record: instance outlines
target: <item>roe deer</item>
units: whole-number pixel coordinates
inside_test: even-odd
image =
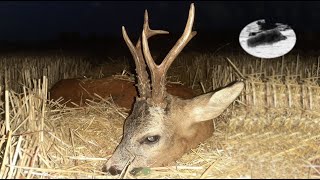
[[[244,83],[240,81],[218,91],[205,94],[190,99],[184,100],[175,96],[168,94],[166,90],[166,74],[168,69],[173,61],[186,45],[196,34],[192,29],[195,11],[194,4],[190,5],[189,15],[185,29],[182,35],[160,65],[156,65],[150,53],[148,42],[148,38],[158,34],[168,34],[167,31],[149,29],[148,15],[145,10],[142,34],[135,47],[129,38],[124,27],[122,27],[122,31],[124,39],[135,61],[138,84],[139,97],[136,98],[132,112],[125,121],[122,139],[111,157],[105,165],[104,170],[109,172],[113,175],[121,173],[125,169],[127,164],[130,164],[127,170],[129,171],[139,167],[145,167],[164,166],[180,158],[184,153],[193,148],[211,136],[213,132],[213,124],[212,119],[220,115],[239,95],[244,87]],[[146,63],[150,71],[151,83],[149,81],[146,69]]]

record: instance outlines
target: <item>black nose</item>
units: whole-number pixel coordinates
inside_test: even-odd
[[[121,173],[121,170],[117,169],[115,166],[111,166],[108,170],[109,171],[111,175],[116,175]]]

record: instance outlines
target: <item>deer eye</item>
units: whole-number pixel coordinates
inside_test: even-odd
[[[156,136],[149,136],[144,139],[144,143],[147,144],[153,144],[159,141],[160,137],[159,135],[154,135]]]

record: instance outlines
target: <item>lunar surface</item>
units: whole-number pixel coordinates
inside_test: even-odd
[[[279,23],[269,23],[262,19],[263,20],[258,20],[251,23],[244,27],[241,32],[239,36],[239,41],[242,48],[248,53],[256,57],[263,58],[274,58],[282,56],[288,53],[294,46],[296,42],[296,37],[295,33],[291,27],[287,25]]]

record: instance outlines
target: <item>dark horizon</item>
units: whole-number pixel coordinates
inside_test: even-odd
[[[183,32],[191,3],[195,2],[195,20],[193,29],[199,33],[189,42],[184,51],[211,51],[229,44],[221,50],[229,51],[236,49],[242,51],[239,42],[239,35],[242,29],[251,22],[261,19],[270,19],[277,22],[289,25],[295,31],[297,38],[296,44],[293,50],[315,50],[320,49],[320,23],[316,23],[320,20],[320,2],[310,1],[296,1],[292,2],[282,1],[230,1],[224,2],[218,1],[113,1],[7,1],[1,1],[0,21],[2,26],[0,30],[0,52],[8,51],[47,50],[64,50],[78,52],[88,51],[92,54],[96,53],[120,55],[128,51],[122,37],[121,27],[125,26],[131,40],[135,43],[141,33],[142,29],[144,10],[148,10],[151,29],[160,29],[170,31],[169,35],[158,36],[150,39],[151,49],[162,51],[168,51]]]
[[[155,29],[164,29],[174,33],[179,33],[183,30],[187,17],[189,7],[192,1],[152,1],[116,1],[26,1],[2,2],[0,4],[0,20],[1,24],[0,35],[0,40],[16,41],[21,40],[53,40],[58,38],[60,32],[79,32],[82,38],[92,34],[102,36],[121,37],[121,25],[125,26],[129,34],[133,34],[140,33],[143,20],[144,9],[148,9],[151,27]],[[313,1],[309,2],[298,1],[290,2],[273,2],[258,1],[254,2],[242,1],[230,1],[226,2],[216,1],[195,1],[196,14],[195,19],[194,29],[200,33],[217,32],[225,31],[240,32],[243,27],[255,20],[267,18],[271,18],[278,22],[290,25],[295,31],[304,32],[320,32],[320,23],[316,23],[320,20],[320,2]]]

